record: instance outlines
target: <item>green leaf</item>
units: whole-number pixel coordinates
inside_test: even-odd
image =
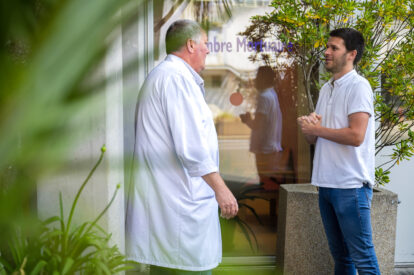
[[[56,216],[52,216],[54,217],[51,217],[47,219],[44,221],[43,222],[44,225],[48,225],[52,223],[60,221],[60,217]]]
[[[47,264],[48,263],[43,260],[40,260],[35,266],[30,274],[31,275],[36,275],[40,273],[38,272],[42,272],[44,268]]]
[[[96,260],[95,263],[97,267],[98,267],[100,271],[108,275],[111,275],[111,273],[107,266],[102,262],[98,260]]]
[[[60,224],[62,232],[65,232],[66,231],[64,221],[64,210],[63,205],[62,194],[63,193],[59,192],[59,201],[60,217]]]
[[[258,242],[253,230],[251,228],[247,223],[242,220],[238,218],[237,221],[238,224],[243,233],[247,240],[252,251],[257,251],[258,249]],[[253,244],[250,237],[250,233],[253,237],[256,245],[254,249]]]
[[[73,267],[74,261],[73,259],[69,257],[68,259],[67,257],[63,267],[62,272],[61,274],[64,275],[68,273],[71,269],[72,265]]]
[[[9,263],[0,255],[0,265],[9,272],[12,272],[14,270],[11,264]]]

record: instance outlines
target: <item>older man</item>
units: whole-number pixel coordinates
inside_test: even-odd
[[[209,52],[207,45],[207,35],[197,23],[187,20],[180,20],[173,23],[169,28],[166,35],[166,48],[168,56],[148,76],[140,93],[137,108],[135,158],[139,167],[134,171],[134,183],[131,187],[128,200],[126,229],[127,235],[127,253],[129,258],[138,262],[151,265],[151,274],[211,274],[211,270],[221,261],[221,238],[218,211],[219,206],[224,219],[233,217],[239,212],[236,200],[218,173],[218,141],[211,113],[205,101],[203,81],[199,74],[204,69],[206,56]]]

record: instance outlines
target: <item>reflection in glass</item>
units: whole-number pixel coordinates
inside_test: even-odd
[[[277,201],[279,185],[288,182],[294,182],[294,173],[290,157],[290,150],[283,150],[282,142],[283,117],[275,84],[275,74],[271,67],[263,66],[257,70],[257,74],[253,81],[254,71],[244,78],[235,76],[232,72],[220,72],[222,79],[222,86],[215,80],[219,79],[210,70],[204,73],[206,88],[206,98],[215,117],[216,127],[219,136],[221,171],[224,179],[239,201],[240,211],[237,219],[228,221],[222,220],[223,256],[275,255],[276,241]],[[243,103],[240,108],[230,104],[229,99],[235,92],[243,94]]]
[[[206,61],[206,67],[202,74],[205,87],[205,99],[211,110],[219,139],[220,159],[220,172],[227,184],[238,199],[240,210],[237,219],[221,221],[223,242],[223,256],[275,256],[277,233],[277,201],[279,185],[285,183],[292,183],[300,180],[299,172],[307,176],[310,166],[303,161],[303,149],[298,149],[298,134],[296,126],[297,110],[295,106],[298,79],[295,67],[288,65],[284,71],[273,71],[268,67],[263,67],[249,59],[252,51],[246,38],[239,35],[249,25],[251,16],[264,14],[273,11],[267,0],[258,1],[232,1],[232,17],[210,21],[208,35],[210,53]],[[179,16],[184,19],[196,19],[193,11],[199,9],[200,5],[189,4]],[[165,29],[161,28],[157,37],[163,37]],[[159,47],[162,54],[163,47],[161,38]],[[280,45],[280,41],[271,41],[276,45]],[[160,55],[157,60],[163,60]]]
[[[240,115],[241,121],[247,125],[251,129],[250,148],[250,152],[254,153],[256,158],[256,165],[261,184],[264,190],[278,190],[281,182],[279,178],[279,172],[285,170],[283,159],[283,150],[281,145],[282,129],[282,115],[277,94],[274,88],[274,84],[275,75],[272,68],[268,66],[263,66],[258,69],[256,78],[254,83],[257,90],[256,111],[253,119],[250,112]]]

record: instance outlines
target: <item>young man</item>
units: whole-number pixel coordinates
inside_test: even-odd
[[[364,48],[364,40],[360,32],[350,28],[334,29],[330,34],[325,53],[325,67],[334,76],[321,89],[315,112],[307,116],[298,117],[298,122],[304,135],[309,143],[316,143],[312,180],[312,184],[319,187],[319,203],[321,215],[332,256],[335,262],[335,275],[354,275],[358,269],[359,275],[380,274],[373,243],[370,216],[370,211],[374,179],[375,149],[373,93],[368,81],[357,73],[353,67],[361,58]]]
[[[221,237],[218,213],[218,206],[224,219],[234,217],[238,210],[237,201],[218,173],[218,141],[212,116],[204,99],[204,90],[203,81],[199,74],[204,69],[206,56],[209,52],[207,45],[207,36],[197,23],[189,20],[179,20],[172,24],[166,33],[166,47],[168,56],[149,74],[140,92],[136,116],[136,135],[135,158],[138,166],[134,173],[134,182],[129,192],[126,220],[127,254],[129,258],[138,262],[151,265],[150,274],[211,274],[211,270],[221,261]]]

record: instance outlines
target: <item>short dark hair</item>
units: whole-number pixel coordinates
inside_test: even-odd
[[[275,73],[273,69],[269,66],[261,66],[260,68],[259,66],[257,73],[255,83],[257,89],[260,90],[266,89],[273,86],[274,85],[275,77]]]
[[[356,65],[359,60],[361,59],[364,49],[365,44],[363,36],[360,32],[354,29],[350,28],[341,28],[331,31],[329,35],[332,37],[338,37],[343,39],[344,41],[345,46],[348,51],[351,51],[356,50],[357,54],[354,60],[353,64]]]
[[[190,20],[179,20],[172,23],[168,29],[166,35],[165,44],[166,42],[166,50],[167,54],[178,51],[186,44],[188,39],[192,39],[199,43],[201,38],[201,36],[204,31],[198,23]]]

